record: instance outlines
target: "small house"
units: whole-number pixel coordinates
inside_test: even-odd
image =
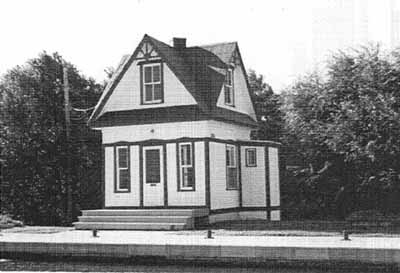
[[[75,225],[78,229],[172,229],[193,228],[200,224],[224,221],[253,219],[280,220],[279,157],[280,144],[275,142],[252,140],[249,135],[258,128],[254,105],[251,97],[245,68],[236,42],[187,47],[185,38],[173,38],[173,45],[169,45],[145,34],[133,54],[124,57],[104,91],[89,120],[90,126],[102,132],[103,168],[103,209],[83,211],[83,215]]]

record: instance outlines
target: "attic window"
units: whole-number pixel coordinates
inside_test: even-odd
[[[230,106],[234,106],[234,98],[233,79],[233,70],[231,69],[227,69],[226,72],[224,87],[224,98],[225,104]]]
[[[163,97],[162,74],[162,67],[160,63],[151,63],[149,64],[145,64],[142,66],[143,72],[143,82],[142,91],[143,89],[142,98],[143,104],[163,103]]]

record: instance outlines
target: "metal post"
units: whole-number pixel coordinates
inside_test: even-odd
[[[207,237],[205,238],[210,239],[214,239],[214,237],[212,235],[212,231],[213,230],[209,229],[207,231]]]
[[[346,241],[350,241],[350,240],[349,236],[350,232],[346,230],[344,230],[343,233],[343,240]]]

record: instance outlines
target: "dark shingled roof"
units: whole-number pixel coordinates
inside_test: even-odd
[[[252,126],[256,126],[256,121],[248,115],[218,107],[216,104],[224,82],[226,69],[232,64],[235,53],[238,52],[237,42],[215,44],[211,45],[187,47],[182,49],[177,49],[166,44],[146,34],[135,51],[130,57],[122,61],[115,74],[116,74],[107,86],[89,121],[93,126],[96,121],[101,119],[103,115],[99,115],[106,102],[121,78],[132,62],[137,54],[138,50],[144,42],[148,42],[152,44],[160,56],[168,65],[172,71],[192,95],[198,104],[199,109],[212,119],[223,120],[244,125]],[[104,124],[104,122],[98,122],[97,123]],[[131,114],[134,115],[134,109]]]

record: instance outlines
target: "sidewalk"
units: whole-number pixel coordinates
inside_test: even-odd
[[[70,230],[55,233],[45,234],[13,233],[4,232],[0,238],[0,254],[42,254],[58,256],[92,256],[122,258],[135,257],[162,257],[166,259],[209,259],[225,261],[231,259],[244,259],[251,262],[265,262],[273,260],[286,261],[350,262],[395,264],[400,265],[400,238],[386,237],[351,237],[351,241],[343,241],[341,236],[314,236],[310,237],[300,236],[217,236],[213,239],[205,239],[206,231],[180,234],[175,232],[149,231],[98,231],[99,237],[93,237],[91,231],[84,231]]]

